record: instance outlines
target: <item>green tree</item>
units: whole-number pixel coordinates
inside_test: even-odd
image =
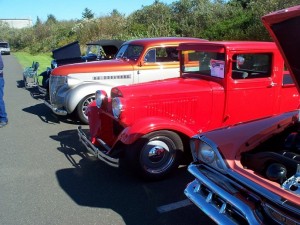
[[[42,22],[38,16],[36,20],[35,26],[39,26],[42,25]]]
[[[7,40],[7,39],[10,29],[8,24],[2,21],[0,21],[0,31],[1,29],[0,36],[0,40]]]
[[[53,14],[49,14],[47,17],[46,24],[51,25],[52,24],[56,24],[58,22],[56,18]]]
[[[8,40],[14,50],[24,50],[32,53],[39,52],[47,52],[77,40],[84,46],[88,42],[103,39],[120,39],[124,40],[148,37],[171,36],[185,36],[205,38],[211,40],[270,40],[270,36],[262,24],[261,17],[268,13],[288,7],[299,4],[299,0],[267,0],[263,1],[259,0],[177,0],[168,6],[158,0],[155,0],[153,4],[148,6],[142,6],[141,9],[135,11],[127,17],[115,9],[109,14],[96,18],[87,16],[93,14],[88,8],[85,9],[86,17],[92,19],[84,19],[76,21],[57,21],[54,15],[50,14],[44,24],[38,17],[34,26],[30,28],[17,29],[11,28],[6,24],[0,22],[0,39]]]
[[[263,1],[257,0],[250,0],[249,5],[248,3],[247,9],[251,15],[252,20],[251,23],[248,28],[247,33],[248,37],[251,37],[251,39],[258,40],[271,40],[269,34],[266,30],[261,21],[261,17],[271,12],[279,10],[299,4],[299,0],[267,0]]]
[[[82,14],[82,19],[93,19],[94,17],[94,13],[92,12],[93,11],[87,8],[85,8]]]
[[[211,14],[209,17],[211,19],[206,19],[207,23],[206,25],[206,29],[203,30],[202,34],[206,37],[211,40],[247,40],[252,39],[248,37],[247,31],[252,21],[252,17],[251,13],[244,8],[242,2],[238,2],[226,3],[220,1],[215,3],[212,7]]]
[[[173,36],[174,34],[173,30],[170,25],[171,25],[171,10],[169,6],[157,0],[150,6],[142,6],[142,9],[134,12],[128,17],[128,27],[129,31],[132,36],[145,36],[149,37],[168,36]]]

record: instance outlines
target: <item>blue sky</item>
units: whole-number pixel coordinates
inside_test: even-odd
[[[35,23],[37,16],[44,22],[49,14],[53,14],[57,20],[63,20],[78,19],[82,18],[82,13],[85,8],[89,8],[93,12],[96,17],[108,15],[112,10],[116,9],[123,14],[128,15],[134,11],[140,9],[144,6],[150,5],[154,3],[154,0],[0,0],[0,19],[32,19],[33,23]],[[160,0],[160,2],[170,4],[177,0]]]

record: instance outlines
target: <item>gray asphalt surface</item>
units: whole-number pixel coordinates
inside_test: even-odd
[[[3,56],[5,67],[4,72],[5,82],[5,99],[9,122],[7,127],[0,129],[0,225],[41,225],[45,224],[114,225],[180,225],[213,224],[199,209],[192,205],[187,206],[172,210],[172,207],[168,207],[166,212],[159,212],[159,207],[187,200],[182,192],[186,185],[192,178],[187,172],[185,167],[181,168],[176,175],[166,180],[158,182],[146,182],[140,180],[128,172],[112,168],[87,154],[78,139],[76,129],[78,124],[66,118],[56,116],[40,101],[32,97],[30,93],[35,91],[24,89],[22,81],[22,69],[13,55],[9,56]],[[89,126],[83,126],[86,130]]]

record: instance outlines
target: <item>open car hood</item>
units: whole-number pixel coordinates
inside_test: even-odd
[[[262,21],[265,26],[276,43],[284,58],[288,68],[291,72],[295,81],[297,85],[298,91],[300,91],[300,28],[299,30],[300,22],[300,5],[288,8],[268,14],[262,17]]]

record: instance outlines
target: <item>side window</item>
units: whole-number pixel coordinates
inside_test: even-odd
[[[295,84],[290,74],[285,72],[284,71],[283,79],[283,83],[281,84],[286,85],[290,85]]]
[[[178,50],[177,52],[176,47],[164,47],[162,48],[157,48],[149,50],[145,56],[144,61],[149,63],[160,62],[170,62],[179,61],[178,54]]]
[[[259,54],[237,54],[233,56],[232,71],[232,78],[235,79],[249,79],[258,78],[269,77],[271,76],[272,60],[272,54],[268,53],[261,53]]]
[[[154,49],[150,49],[152,50],[149,50],[145,56],[144,61],[149,63],[153,63],[156,62],[156,50]]]

